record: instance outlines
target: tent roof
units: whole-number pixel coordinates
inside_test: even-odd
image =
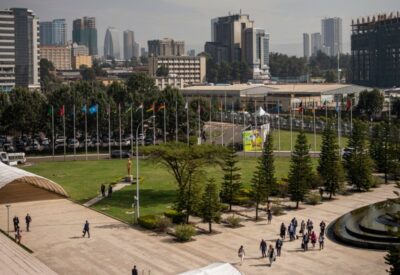
[[[228,263],[218,262],[220,263],[214,263],[202,268],[182,273],[179,275],[241,275],[243,274],[230,264]]]
[[[32,173],[23,170],[15,167],[9,166],[1,162],[0,163],[0,189],[11,183],[15,181],[22,181],[32,185],[63,196],[68,197],[67,193],[61,186],[54,182],[50,180]]]

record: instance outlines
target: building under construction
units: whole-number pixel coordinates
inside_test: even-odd
[[[352,71],[353,75],[352,82],[359,85],[374,87],[389,87],[400,86],[400,12],[395,13],[385,14],[370,17],[362,18],[352,21],[351,49],[352,57]]]

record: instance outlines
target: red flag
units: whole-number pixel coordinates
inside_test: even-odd
[[[66,115],[65,114],[65,107],[66,106],[62,105],[59,111],[59,115],[62,116]]]
[[[351,109],[352,105],[352,99],[349,97],[347,97],[346,107],[346,111],[349,111]]]
[[[166,107],[165,103],[161,103],[158,109],[158,111],[159,111],[166,108]]]
[[[305,111],[304,110],[302,101],[301,100],[298,111],[301,112]]]

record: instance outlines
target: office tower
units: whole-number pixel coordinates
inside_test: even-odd
[[[303,33],[303,57],[304,57],[308,59],[310,56],[310,37],[308,33]]]
[[[89,54],[93,56],[98,54],[97,41],[97,36],[96,21],[94,17],[82,17],[84,18],[73,20],[73,32],[72,34],[73,38],[73,42],[78,44],[87,46],[89,50]]]
[[[140,57],[139,53],[140,47],[140,45],[136,42],[134,42],[133,49],[133,57],[137,59],[138,61]]]
[[[254,22],[249,19],[249,15],[242,14],[238,14],[215,18],[211,20],[211,41],[205,43],[205,51],[213,58],[215,62],[219,63],[223,61],[227,62],[240,61],[242,56],[241,50],[242,48],[242,34],[244,30],[249,28],[253,28]]]
[[[148,42],[149,56],[184,56],[185,54],[184,45],[184,41],[174,41],[173,39],[169,38],[165,38],[161,40],[149,40]]]
[[[146,50],[143,46],[140,50],[140,55],[143,56],[147,56]]]
[[[266,35],[262,38],[263,40],[264,56],[264,66],[267,65],[269,69],[269,61],[270,45],[269,47],[270,35],[267,33],[264,34]]]
[[[119,37],[118,35],[119,31],[113,27],[109,27],[106,31],[106,33],[104,43],[104,57],[107,59],[120,59],[120,52]]]
[[[42,46],[40,47],[40,51],[41,59],[46,59],[52,62],[56,70],[71,70],[71,47],[69,46],[63,46],[50,45],[46,46]]]
[[[342,52],[342,19],[337,17],[333,18],[328,18],[322,19],[321,24],[322,41],[322,45],[323,45],[328,48],[329,46],[329,51],[328,51],[330,56],[335,56],[339,53]]]
[[[7,91],[12,90],[15,86],[31,88],[31,89],[40,88],[39,75],[39,24],[36,16],[33,11],[22,8],[13,8],[9,10],[0,10],[0,17],[0,45],[4,48],[0,52],[0,90]]]
[[[357,19],[356,21],[352,20],[351,48],[352,62],[352,83],[365,86],[387,88],[400,87],[400,12],[387,14],[380,14],[376,16]]]
[[[320,33],[312,33],[311,36],[311,54],[312,56],[316,56],[319,51],[322,51],[322,38]]]
[[[40,44],[41,46],[46,45],[52,45],[53,37],[53,26],[51,21],[47,21],[45,22],[40,22]]]
[[[265,33],[265,29],[255,28],[248,28],[244,30],[242,38],[242,61],[246,62],[250,68],[252,72],[252,79],[269,79],[268,63],[269,61],[269,35]]]
[[[134,32],[130,30],[126,30],[123,34],[124,38],[123,37],[124,49],[124,59],[127,60],[131,60],[132,57],[139,58],[139,44],[135,42],[134,36]]]
[[[62,45],[66,45],[67,41],[67,27],[66,20],[64,19],[54,19],[52,22],[52,45],[57,45],[61,46]]]

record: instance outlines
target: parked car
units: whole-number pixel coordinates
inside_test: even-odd
[[[77,139],[70,139],[68,142],[68,148],[70,149],[74,149],[75,147],[75,149],[79,148],[80,143],[79,142]]]
[[[118,158],[122,157],[123,158],[127,158],[131,157],[131,153],[129,151],[121,150],[113,150],[111,153],[111,158]]]

